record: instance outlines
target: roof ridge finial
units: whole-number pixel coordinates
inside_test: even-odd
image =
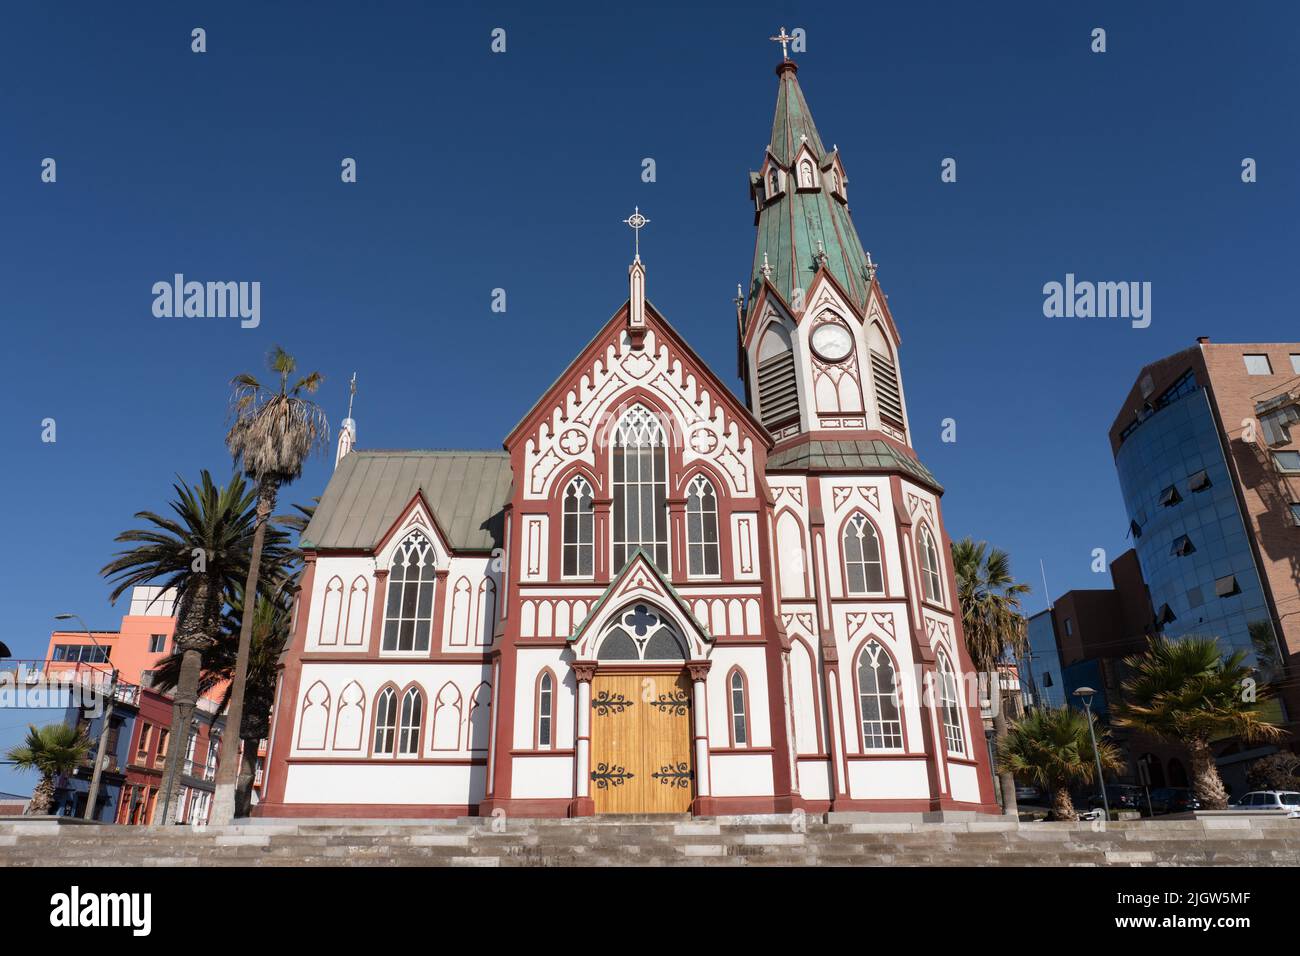
[[[760,271],[765,279],[770,278],[773,271],[768,261],[768,255],[766,251],[763,252],[763,265]]]
[[[634,233],[634,262],[640,262],[639,251],[639,230],[651,221],[639,212],[639,206],[636,206],[632,215],[623,221],[633,229]]]
[[[338,436],[336,451],[335,470],[347,454],[354,449],[356,442],[356,424],[352,417],[353,405],[353,399],[356,393],[356,373],[354,370],[349,387],[349,400],[347,417],[343,421]]]
[[[874,281],[878,266],[872,259],[869,249],[866,253],[865,269],[867,281],[870,282]]]

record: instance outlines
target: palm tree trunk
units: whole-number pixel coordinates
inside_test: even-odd
[[[221,612],[220,601],[213,610],[212,584],[201,579],[175,630],[175,644],[182,648],[181,665],[172,699],[172,736],[162,766],[162,793],[159,810],[152,819],[164,826],[172,821],[173,810],[181,790],[181,766],[190,742],[190,724],[194,719],[194,710],[199,701],[199,680],[203,670],[203,654],[199,647],[216,628],[211,623]]]
[[[1073,822],[1079,819],[1071,798],[1068,786],[1062,784],[1055,788],[1053,794],[1053,814],[1056,820]]]
[[[44,773],[35,788],[25,814],[34,816],[49,815],[53,806],[55,788],[52,775]]]
[[[253,739],[245,738],[241,741],[242,745],[242,756],[236,788],[236,816],[242,818],[250,815],[252,803],[252,790],[255,777],[258,745],[261,737]]]
[[[1204,809],[1217,810],[1225,809],[1228,805],[1227,794],[1217,768],[1212,750],[1207,740],[1193,739],[1186,742],[1190,752],[1192,767],[1194,793]]]
[[[995,742],[999,751],[1003,746],[1008,733],[1008,727],[1004,710],[1000,679],[1000,674],[995,667],[988,672],[989,698],[993,712],[993,725]],[[1016,800],[1014,775],[1004,771],[999,776],[1002,793],[1004,814],[1018,819],[1018,805]]]
[[[222,748],[210,821],[214,825],[228,825],[234,820],[236,809],[236,777],[240,759],[238,742],[241,738],[244,698],[261,560],[267,523],[274,508],[278,492],[278,482],[272,477],[262,476],[258,482],[258,499],[256,521],[245,588],[235,672],[231,687],[226,722],[225,739],[230,743]]]

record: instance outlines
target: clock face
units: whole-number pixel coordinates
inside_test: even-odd
[[[811,343],[813,349],[819,357],[827,361],[836,362],[840,361],[847,357],[852,351],[852,341],[850,331],[839,323],[831,322],[819,326],[812,332]]]

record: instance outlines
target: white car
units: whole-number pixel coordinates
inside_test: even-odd
[[[1232,806],[1242,809],[1286,811],[1289,816],[1300,817],[1300,791],[1272,791],[1254,791],[1246,794]]]

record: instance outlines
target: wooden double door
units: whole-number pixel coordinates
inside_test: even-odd
[[[684,670],[678,673],[598,674],[593,678],[592,690],[590,791],[597,813],[688,813],[695,792],[691,727],[691,684]]]

